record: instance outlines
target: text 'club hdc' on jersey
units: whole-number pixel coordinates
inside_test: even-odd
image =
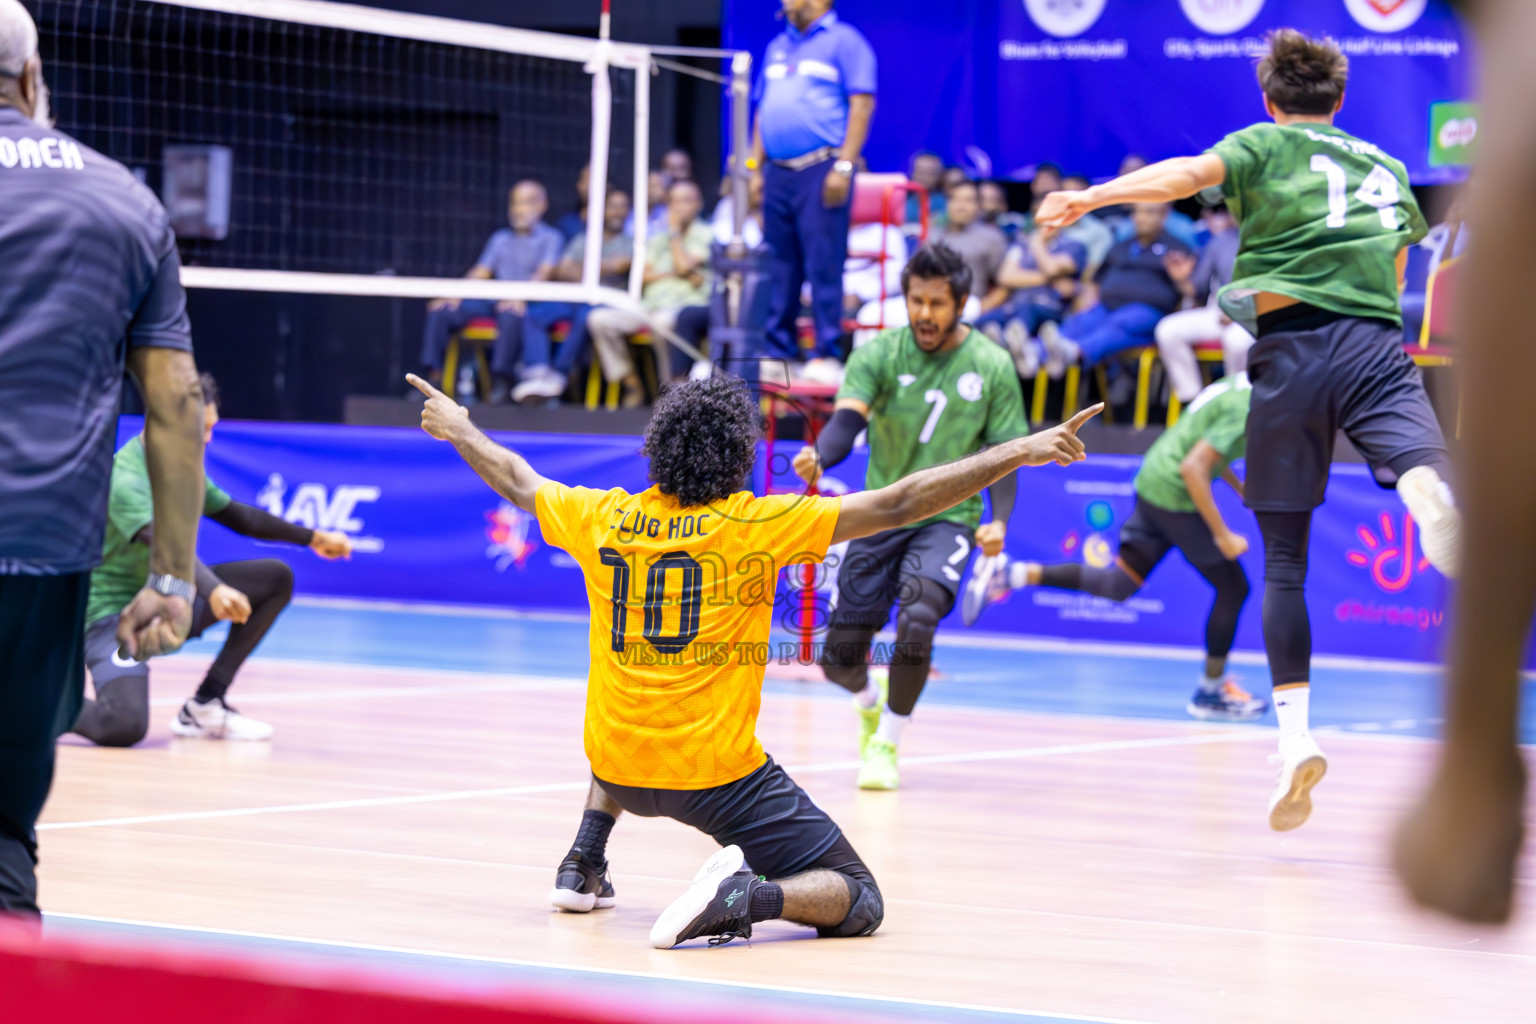
[[[540,487],[535,503],[543,539],[571,554],[583,571],[590,607],[590,664],[584,746],[597,779],[634,787],[686,790],[713,788],[741,779],[767,762],[755,732],[779,570],[788,565],[823,561],[840,513],[841,499],[788,494],[758,497],[743,491],[715,504],[686,508],[655,486],[641,493],[573,487],[551,482]]]
[[[1339,314],[1401,322],[1397,266],[1398,252],[1422,239],[1428,228],[1414,197],[1404,165],[1371,144],[1327,124],[1288,124],[1256,124],[1226,137],[1210,150],[1225,163],[1224,196],[1240,225],[1241,241],[1232,283],[1221,292],[1220,305],[1230,317],[1255,332],[1254,295],[1261,291],[1286,296]]]

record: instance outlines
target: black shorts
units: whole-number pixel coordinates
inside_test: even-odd
[[[1172,548],[1177,548],[1194,568],[1200,569],[1216,567],[1228,561],[1216,545],[1209,527],[1198,513],[1167,510],[1146,501],[1138,496],[1132,513],[1121,529],[1118,557],[1142,583]]]
[[[1416,452],[1445,452],[1445,440],[1416,365],[1404,351],[1402,329],[1384,320],[1343,317],[1310,307],[1291,307],[1265,318],[1259,337],[1249,354],[1248,371],[1253,387],[1248,425],[1246,503],[1254,511],[1301,512],[1313,510],[1324,501],[1337,431],[1343,431],[1379,477],[1394,459]]]
[[[837,596],[830,623],[834,630],[877,630],[884,626],[897,599],[904,603],[915,600],[923,589],[936,588],[946,591],[951,607],[971,554],[974,531],[963,524],[941,521],[914,528],[898,528],[851,541],[837,575]]]
[[[600,785],[624,810],[639,817],[669,817],[709,835],[722,846],[739,845],[751,870],[772,880],[801,873],[813,867],[842,837],[841,830],[770,756],[763,766],[742,779],[716,787],[699,790],[655,789],[618,785],[599,779]]]

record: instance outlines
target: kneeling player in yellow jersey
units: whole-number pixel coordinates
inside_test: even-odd
[[[832,544],[923,520],[970,497],[1022,465],[1070,464],[1086,457],[1076,429],[1103,407],[1095,405],[1057,428],[1003,443],[959,461],[922,470],[886,487],[833,499],[784,494],[758,498],[746,491],[762,427],[757,402],[741,381],[718,378],[684,383],[662,394],[647,428],[644,449],[654,486],[639,494],[568,486],[540,477],[520,455],[491,441],[471,423],[465,409],[413,375],[408,379],[428,397],[421,423],[430,436],[449,441],[494,490],[538,519],[544,539],[570,553],[583,569],[590,605],[590,671],[584,742],[594,780],[576,845],[558,870],[553,902],[562,909],[585,911],[614,904],[603,848],[619,811],[674,818],[711,835],[723,848],[702,866],[689,890],[660,915],[649,937],[658,949],[705,936],[716,942],[750,936],[754,922],[781,918],[816,927],[822,936],[870,935],[883,919],[883,901],[874,879],[838,827],[767,754],[755,736],[778,570],[787,565],[821,561]]]

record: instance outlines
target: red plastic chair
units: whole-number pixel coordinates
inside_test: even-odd
[[[861,173],[854,177],[850,215],[851,225],[882,224],[884,228],[880,252],[849,252],[849,258],[870,260],[878,264],[881,282],[879,320],[874,324],[865,324],[852,321],[845,323],[845,329],[884,329],[884,303],[888,296],[885,291],[885,264],[890,258],[886,250],[889,231],[899,232],[904,224],[908,193],[919,197],[919,245],[927,241],[930,225],[930,196],[926,188],[898,173]]]

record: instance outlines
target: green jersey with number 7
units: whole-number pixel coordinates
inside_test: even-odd
[[[1278,124],[1264,122],[1231,134],[1209,150],[1224,162],[1226,175],[1222,188],[1228,206],[1241,225],[1241,242],[1232,282],[1219,295],[1223,311],[1253,332],[1255,325],[1253,296],[1260,291],[1287,296],[1339,314],[1401,322],[1396,260],[1400,251],[1424,238],[1428,228],[1416,202],[1403,164],[1374,146],[1330,125],[1314,123]]]
[[[931,354],[918,347],[910,327],[886,330],[851,355],[837,399],[856,398],[869,406],[868,438],[870,453],[866,485],[871,490],[885,487],[917,471],[953,461],[1029,432],[1017,375],[1008,353],[979,332],[971,329],[966,339],[952,351]],[[952,521],[975,530],[981,521],[982,499],[977,495],[927,520],[904,527],[910,530],[933,522]]]

